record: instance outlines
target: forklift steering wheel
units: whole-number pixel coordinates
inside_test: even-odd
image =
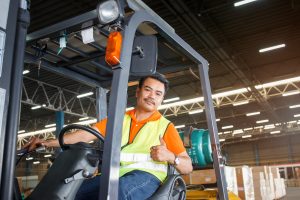
[[[69,125],[65,127],[60,131],[59,138],[59,143],[62,149],[64,150],[68,148],[68,146],[64,144],[64,140],[63,137],[66,132],[72,129],[80,129],[88,132],[92,134],[98,138],[101,142],[104,142],[104,138],[99,132],[92,128],[87,126],[80,125],[74,124],[70,124],[72,125]]]

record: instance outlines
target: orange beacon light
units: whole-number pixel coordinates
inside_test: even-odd
[[[122,42],[122,36],[120,32],[111,32],[109,35],[107,42],[107,44],[105,56],[105,60],[108,64],[112,66],[116,65],[120,63],[120,58]]]

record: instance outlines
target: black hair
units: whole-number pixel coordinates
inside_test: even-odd
[[[169,88],[169,82],[165,77],[164,75],[157,72],[154,74],[142,77],[139,81],[139,83],[138,87],[141,88],[142,88],[142,87],[144,83],[147,78],[151,78],[157,80],[162,83],[164,84],[165,91],[165,95]]]

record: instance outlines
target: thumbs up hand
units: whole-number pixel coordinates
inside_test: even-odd
[[[151,150],[150,155],[153,160],[156,161],[164,162],[165,161],[172,163],[175,158],[175,156],[172,152],[167,149],[167,146],[163,138],[160,138],[160,145],[152,146],[150,150]]]

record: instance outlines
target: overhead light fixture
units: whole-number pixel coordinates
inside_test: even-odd
[[[261,53],[274,50],[276,49],[283,48],[287,45],[283,44],[280,44],[278,45],[277,45],[265,48],[259,50],[260,54]]]
[[[220,118],[218,118],[217,117],[216,122],[219,122],[220,120]]]
[[[244,5],[252,2],[256,1],[258,0],[244,0],[236,2],[234,4],[235,8],[236,7]]]
[[[266,123],[270,121],[267,119],[263,119],[265,120],[260,120],[256,121],[257,124],[264,123]]]
[[[40,109],[42,106],[40,105],[35,106],[31,107],[32,110]]]
[[[275,125],[273,124],[268,124],[270,125],[265,125],[264,128],[266,130],[275,128]]]
[[[286,122],[289,124],[292,124],[298,122],[295,120],[291,121]]]
[[[242,138],[251,138],[253,136],[251,135],[246,135],[242,136]]]
[[[246,131],[253,130],[253,128],[248,127],[250,128],[245,128],[242,130]]]
[[[126,108],[126,111],[133,110],[135,108],[133,107],[130,107]]]
[[[231,133],[231,131],[230,131],[226,131],[222,133],[227,134]]]
[[[163,99],[163,103],[167,103],[180,100],[180,97],[175,97],[173,98],[168,99],[164,100]]]
[[[81,98],[93,95],[95,93],[91,92],[88,92],[83,94],[77,95],[77,98]]]
[[[23,73],[23,75],[30,73],[30,71],[28,70],[24,70]]]
[[[49,154],[44,155],[45,158],[51,157],[53,155]]]
[[[250,102],[247,100],[246,101],[242,101],[234,103],[233,102],[233,106],[237,106],[247,104]]]
[[[300,104],[296,104],[296,105],[289,106],[290,109],[297,108],[299,108],[300,106]]]
[[[97,7],[97,11],[98,17],[100,24],[104,25],[112,23],[117,20],[120,16],[120,12],[118,2],[114,0],[106,0],[108,1],[101,2]]]
[[[87,120],[74,123],[74,124],[83,125],[87,125],[92,124],[97,122],[97,119],[89,119],[91,120]]]
[[[289,79],[285,79],[277,81],[266,83],[260,85],[256,85],[255,88],[258,89],[273,87],[281,85],[283,85],[291,83],[300,81],[300,76],[296,77],[290,78]]]
[[[40,161],[34,161],[33,164],[34,164],[37,165],[35,164],[40,164]]]
[[[218,132],[218,135],[222,135],[224,133],[222,132]]]
[[[55,127],[57,125],[53,123],[54,124],[51,124],[45,125],[45,128]]]
[[[18,134],[23,133],[25,133],[25,130],[20,130],[19,129]]]
[[[275,131],[271,131],[270,134],[277,134],[281,132],[282,131],[279,130]]]
[[[184,128],[186,126],[184,125],[178,125],[174,127],[179,129],[180,128]]]
[[[300,114],[295,114],[294,116],[295,118],[300,117]]]
[[[192,115],[193,114],[202,113],[203,111],[203,109],[199,109],[197,110],[189,111],[188,114]]]
[[[259,115],[261,113],[259,112],[253,112],[251,113],[247,113],[246,116],[250,116]]]
[[[78,119],[80,120],[78,121],[81,121],[89,119],[89,117],[83,117]]]
[[[233,135],[238,134],[240,134],[244,132],[242,129],[238,129],[233,131]]]
[[[26,157],[27,162],[29,160],[33,160],[33,157]]]
[[[222,129],[228,129],[233,128],[233,125],[229,125],[227,126],[223,126]]]
[[[253,128],[255,129],[261,129],[265,126],[257,126],[255,127]]]
[[[219,142],[224,142],[226,140],[224,139],[219,139]]]
[[[299,90],[293,90],[295,91],[291,91],[283,93],[282,96],[289,96],[299,94],[300,92]]]

